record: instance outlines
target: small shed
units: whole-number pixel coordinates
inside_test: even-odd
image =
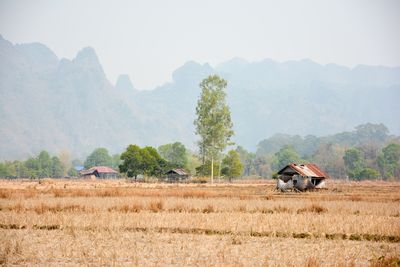
[[[165,173],[165,180],[172,182],[177,182],[181,181],[186,180],[189,178],[189,175],[187,171],[183,169],[171,169]]]
[[[293,188],[298,190],[303,191],[316,188],[317,189],[326,187],[326,179],[330,177],[324,172],[316,165],[311,163],[298,165],[293,163],[291,163],[280,170],[278,173],[277,189],[279,189],[283,191],[289,189]]]
[[[108,179],[117,178],[118,172],[111,168],[106,166],[95,166],[91,168],[86,170],[83,170],[79,172],[80,176],[81,176],[85,178],[93,178]]]

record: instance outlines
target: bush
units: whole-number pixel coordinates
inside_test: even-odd
[[[363,169],[357,174],[357,178],[362,179],[375,179],[380,177],[380,173],[376,170],[368,167]]]

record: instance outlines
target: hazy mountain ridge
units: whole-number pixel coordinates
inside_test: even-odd
[[[6,66],[1,67],[0,78],[2,82],[0,90],[3,110],[0,132],[3,140],[0,150],[2,159],[9,159],[23,157],[44,149],[55,152],[65,149],[77,154],[88,151],[100,144],[106,146],[115,147],[113,140],[120,138],[127,140],[134,137],[137,131],[130,125],[135,123],[136,119],[132,113],[132,108],[122,104],[119,94],[116,94],[113,87],[107,80],[93,48],[85,48],[72,60],[63,59],[59,61],[51,68],[47,68],[47,64],[41,64],[46,56],[41,53],[30,53],[28,57],[26,53],[20,51],[20,44],[12,47],[5,47],[15,56],[9,57],[9,63],[16,71],[9,71]],[[46,71],[39,71],[42,67],[46,67]],[[122,149],[123,145],[117,145],[118,149]],[[16,77],[10,80],[6,77]],[[35,64],[40,66],[32,68]]]
[[[272,60],[250,62],[237,58],[221,64],[214,68],[207,64],[202,65],[190,60],[172,74],[173,81],[150,91],[138,91],[132,84],[128,76],[120,76],[115,87],[108,81],[93,48],[83,48],[73,60],[63,59],[59,60],[53,52],[44,45],[38,43],[15,45],[0,37],[0,134],[2,141],[0,145],[0,160],[22,158],[45,149],[54,153],[67,149],[75,156],[85,155],[96,147],[108,147],[112,153],[120,151],[131,143],[154,146],[178,140],[193,148],[195,140],[193,123],[197,99],[200,93],[199,82],[208,75],[218,73],[228,80],[228,101],[230,105],[236,134],[235,142],[253,149],[259,141],[275,133],[324,135],[352,129],[356,125],[367,122],[383,123],[394,133],[400,133],[400,123],[397,118],[400,112],[397,102],[400,97],[400,68],[358,66],[352,69],[332,64],[323,66],[310,60],[294,61],[279,63]]]
[[[269,60],[251,63],[241,59],[236,58],[213,69],[207,64],[203,65],[191,62],[187,63],[191,69],[201,75],[190,74],[197,79],[179,79],[175,73],[173,83],[147,93],[145,98],[150,99],[160,98],[165,100],[161,104],[176,103],[172,100],[179,95],[179,99],[185,99],[186,115],[192,119],[185,119],[188,129],[194,130],[192,123],[194,116],[194,110],[199,92],[198,87],[201,77],[213,73],[217,73],[228,79],[228,101],[231,107],[236,135],[235,139],[237,143],[254,149],[257,142],[275,133],[299,134],[304,136],[308,134],[322,135],[333,134],[346,130],[352,130],[354,126],[367,122],[385,123],[393,133],[400,133],[400,124],[393,114],[400,114],[400,110],[396,103],[400,96],[400,68],[371,67],[372,71],[367,67],[359,66],[352,69],[332,64],[322,66],[310,60],[292,61],[281,63]],[[175,104],[170,104],[167,115],[178,113],[180,107]],[[360,78],[365,68],[369,79],[374,81],[369,84]],[[140,94],[137,99],[141,99]]]

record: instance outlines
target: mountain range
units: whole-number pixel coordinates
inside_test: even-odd
[[[44,149],[55,154],[67,150],[75,157],[83,157],[97,147],[107,147],[111,153],[120,153],[129,144],[158,146],[162,144],[179,141],[194,149],[196,138],[194,131],[195,108],[200,93],[199,82],[210,74],[217,74],[228,80],[227,99],[231,109],[235,133],[234,142],[254,151],[259,141],[276,133],[307,135],[326,135],[353,129],[356,125],[368,122],[383,123],[395,134],[400,134],[400,67],[369,66],[361,65],[351,68],[334,64],[322,65],[308,59],[297,61],[278,62],[268,59],[256,62],[235,58],[214,67],[189,61],[172,73],[172,81],[152,90],[142,91],[133,86],[128,75],[121,75],[115,85],[109,83],[93,47],[83,48],[74,59],[60,59],[47,47],[41,43],[14,44],[0,36],[0,160],[23,159]]]

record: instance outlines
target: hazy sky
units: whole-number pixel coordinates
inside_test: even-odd
[[[14,43],[40,42],[45,44],[56,53],[58,57],[73,58],[79,50],[86,46],[94,47],[108,77],[113,84],[120,73],[129,74],[134,85],[139,89],[150,89],[171,80],[171,75],[174,70],[188,60],[215,65],[234,57],[240,57],[252,61],[256,61],[268,58],[280,61],[308,58],[324,64],[332,62],[352,67],[357,64],[400,66],[400,0],[353,0],[265,1],[204,0],[194,1],[185,0],[101,1],[32,1],[0,0],[0,35]]]

